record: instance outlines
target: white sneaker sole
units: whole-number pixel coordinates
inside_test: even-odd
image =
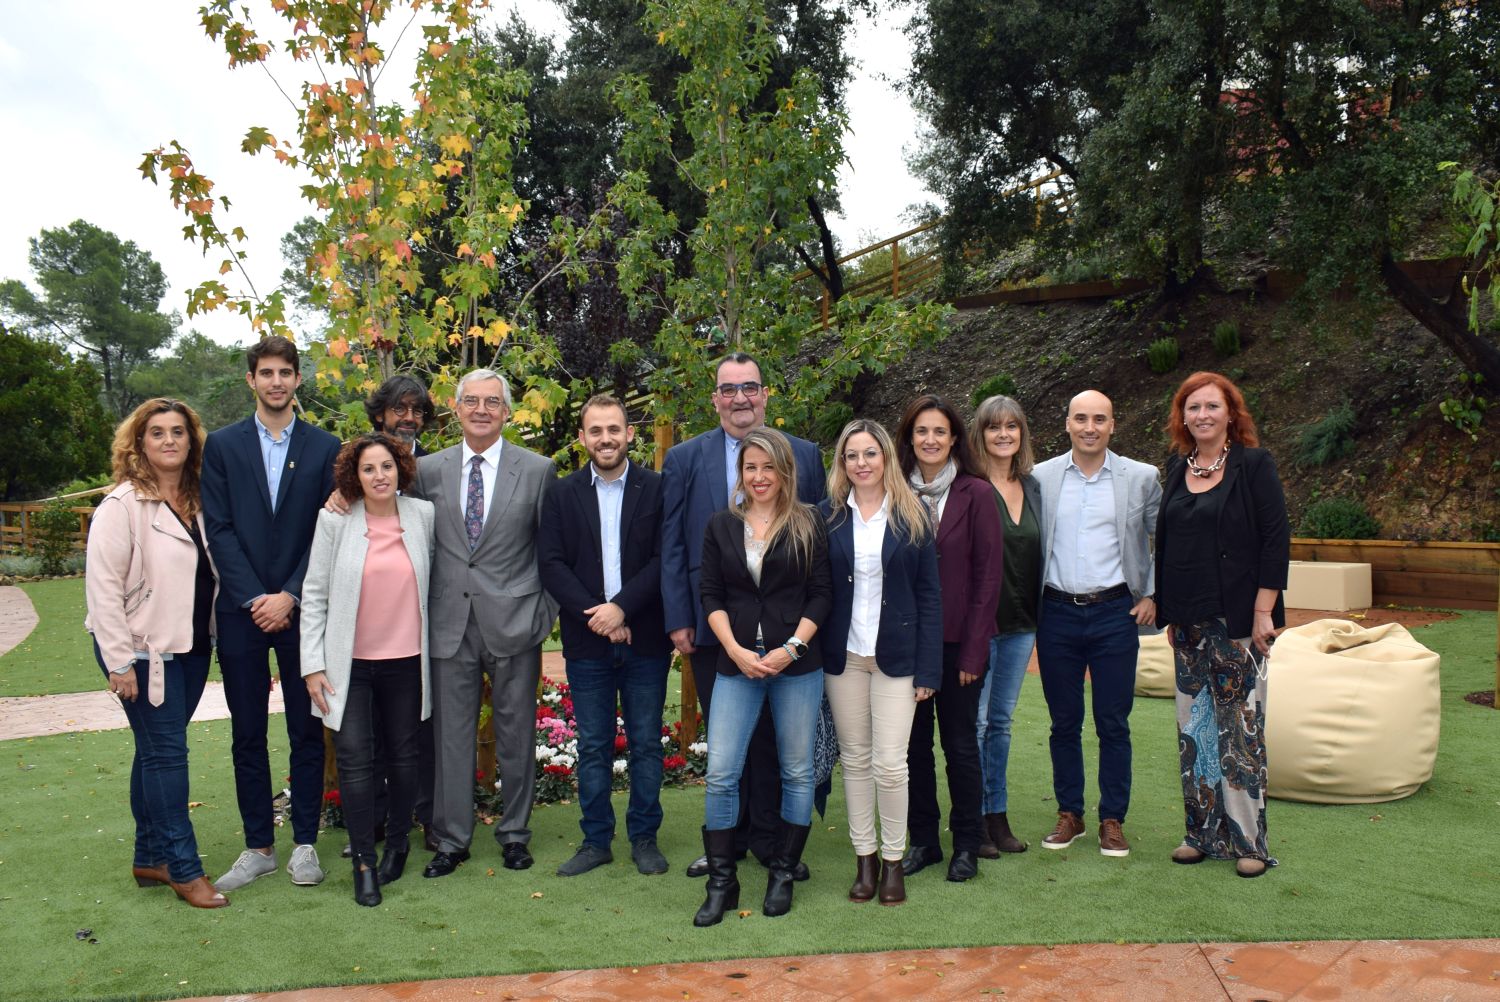
[[[1102,855],[1115,858],[1128,857],[1130,853],[1130,849],[1118,850],[1106,849],[1101,846],[1100,851]]]
[[[1042,847],[1051,850],[1061,850],[1069,847],[1087,832],[1081,832],[1067,842],[1054,843],[1044,839],[1041,842]]]

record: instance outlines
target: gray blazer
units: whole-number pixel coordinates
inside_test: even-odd
[[[1109,451],[1108,456],[1113,475],[1117,535],[1120,543],[1122,564],[1128,587],[1136,600],[1154,595],[1154,564],[1151,535],[1155,530],[1162,493],[1159,471],[1153,466],[1126,458]],[[1050,559],[1064,474],[1072,456],[1070,451],[1036,465],[1032,472],[1040,487],[1044,577],[1046,562]]]
[[[535,544],[544,495],[557,478],[554,462],[507,440],[502,447],[490,509],[477,548],[470,553],[461,510],[467,487],[460,444],[420,458],[413,493],[433,503],[436,550],[432,570],[430,619],[432,656],[452,659],[460,648],[472,610],[489,655],[509,658],[539,645],[551,631],[559,605],[542,587]]]
[[[330,711],[325,717],[314,703],[312,713],[324,718],[325,725],[336,732],[341,726],[351,669],[356,622],[368,543],[364,501],[354,501],[347,516],[319,510],[302,592],[300,642],[302,676],[324,670],[334,691],[326,697]],[[422,698],[421,719],[427,719],[431,714],[428,627],[429,576],[433,549],[433,507],[428,502],[398,495],[397,503],[404,544],[416,576],[422,624],[421,649]]]

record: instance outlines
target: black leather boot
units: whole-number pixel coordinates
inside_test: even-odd
[[[694,917],[694,926],[705,927],[717,924],[721,921],[726,910],[737,909],[739,901],[739,887],[734,849],[734,829],[709,830],[704,828],[702,834],[708,868],[706,900]]]
[[[800,862],[810,830],[809,825],[793,825],[783,821],[778,836],[778,854],[772,859],[765,898],[763,904],[763,914],[768,917],[782,916],[791,910],[796,868]]]
[[[387,844],[377,869],[378,883],[382,886],[393,882],[403,875],[409,852],[409,846],[396,849]]]
[[[366,861],[356,858],[353,865],[353,875],[354,899],[360,906],[373,907],[382,903],[382,894],[379,886],[377,869],[373,857]]]

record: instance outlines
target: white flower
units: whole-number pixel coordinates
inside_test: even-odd
[[[572,767],[575,763],[575,757],[565,754],[555,754],[552,759],[553,764],[555,764],[567,767]]]
[[[543,762],[552,761],[556,753],[554,749],[546,745],[536,745],[536,760]]]
[[[689,751],[696,755],[705,755],[708,751],[706,742],[694,742],[689,745]]]
[[[542,695],[542,700],[552,705],[558,705],[561,701],[561,694],[557,692],[548,692]]]
[[[663,747],[670,745],[672,739],[667,735],[662,735],[660,740]]]
[[[614,759],[612,767],[614,775],[623,775],[627,770],[628,764],[626,759]]]
[[[577,738],[569,740],[563,747],[562,750],[567,754],[573,756],[577,756]]]

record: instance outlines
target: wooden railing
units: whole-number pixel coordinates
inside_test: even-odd
[[[0,502],[0,554],[29,552],[38,542],[33,516],[45,510],[50,502],[56,500],[71,500],[106,493],[113,488],[106,486],[93,489],[30,502]],[[95,508],[88,506],[75,506],[70,509],[78,518],[78,529],[71,534],[73,549],[79,551],[85,550],[89,523]]]

